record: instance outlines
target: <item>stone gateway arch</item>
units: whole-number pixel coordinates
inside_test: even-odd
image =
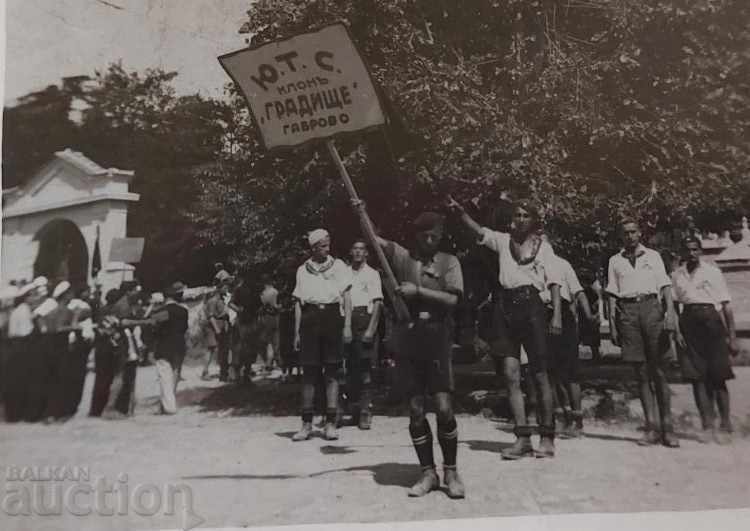
[[[54,154],[54,158],[21,186],[2,191],[2,284],[43,275],[49,278],[51,283],[66,279],[75,284],[100,284],[104,292],[118,285],[124,279],[132,278],[133,267],[128,264],[108,262],[112,239],[126,237],[128,205],[139,200],[139,195],[128,191],[135,172],[111,168],[105,169],[79,152],[67,149]],[[94,279],[92,268],[97,240],[100,249],[101,269]]]

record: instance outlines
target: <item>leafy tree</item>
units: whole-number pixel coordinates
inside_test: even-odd
[[[347,23],[389,105],[391,123],[386,135],[370,134],[342,144],[349,169],[385,233],[400,237],[406,224],[421,208],[438,206],[447,191],[484,209],[496,202],[502,190],[533,197],[545,206],[548,227],[561,251],[575,262],[594,261],[616,243],[613,228],[621,215],[643,216],[660,210],[662,225],[674,226],[689,212],[705,226],[721,222],[716,214],[735,216],[750,203],[748,190],[750,97],[749,86],[750,6],[742,0],[477,0],[470,2],[443,0],[261,0],[248,4],[248,19],[244,26],[254,44],[291,36],[339,19]],[[231,234],[239,265],[278,269],[290,248],[299,249],[297,231],[329,222],[338,233],[356,225],[325,153],[307,149],[281,158],[258,153],[257,132],[247,122],[243,104],[235,98],[232,109],[242,123],[235,152],[221,160],[221,171],[207,178],[204,198],[233,196],[230,209],[222,210],[219,202],[202,219],[214,234]],[[239,227],[230,220],[245,219]]]
[[[3,187],[8,188],[16,186],[24,181],[50,159],[51,154],[68,146],[72,139],[76,138],[78,130],[70,115],[73,100],[81,91],[81,85],[85,78],[68,78],[61,86],[51,85],[42,91],[34,92],[20,98],[14,107],[5,108],[3,114],[3,146],[2,159]]]

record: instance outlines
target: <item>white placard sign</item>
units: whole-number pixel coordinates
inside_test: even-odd
[[[223,55],[218,58],[223,67],[244,93],[261,134],[266,149],[297,146],[309,141],[362,130],[384,124],[385,120],[372,79],[345,26],[339,22],[312,33],[308,33]]]

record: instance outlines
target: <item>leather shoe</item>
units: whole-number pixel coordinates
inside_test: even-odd
[[[336,427],[335,423],[326,423],[324,430],[324,438],[330,441],[334,440],[338,440],[339,436]]]
[[[669,430],[664,432],[662,442],[664,446],[671,448],[679,448],[680,444],[679,440],[673,431]]]
[[[538,449],[535,453],[536,458],[549,458],[554,457],[555,453],[554,440],[550,437],[542,437],[540,440],[540,444]]]
[[[292,440],[296,442],[307,440],[309,439],[312,433],[312,422],[304,422],[301,429],[293,435]]]
[[[530,437],[526,436],[519,436],[514,444],[510,447],[502,450],[501,455],[504,460],[517,460],[526,457],[530,457],[534,456],[534,452]]]
[[[434,468],[429,468],[424,470],[421,478],[409,489],[408,494],[409,497],[420,497],[424,496],[430,492],[439,488],[439,479]]]
[[[636,442],[640,446],[649,446],[657,444],[660,442],[660,437],[658,433],[654,430],[648,430],[644,431],[643,436]]]
[[[465,487],[455,467],[444,468],[444,481],[447,488],[447,494],[450,499],[461,499],[465,498]]]

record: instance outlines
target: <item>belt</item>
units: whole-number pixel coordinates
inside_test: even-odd
[[[518,287],[514,288],[503,288],[502,292],[504,296],[517,297],[525,296],[529,297],[537,294],[540,292],[534,286],[528,285]]]
[[[312,303],[305,303],[304,306],[305,309],[311,309],[313,308],[321,310],[333,308],[334,307],[339,308],[340,304],[337,302],[333,303],[322,304]]]
[[[638,295],[631,297],[627,297],[619,298],[618,301],[624,303],[636,303],[657,298],[657,294],[651,293],[649,294],[644,294]]]
[[[715,305],[710,303],[689,303],[683,305],[685,309],[709,309],[707,308],[715,309]]]

